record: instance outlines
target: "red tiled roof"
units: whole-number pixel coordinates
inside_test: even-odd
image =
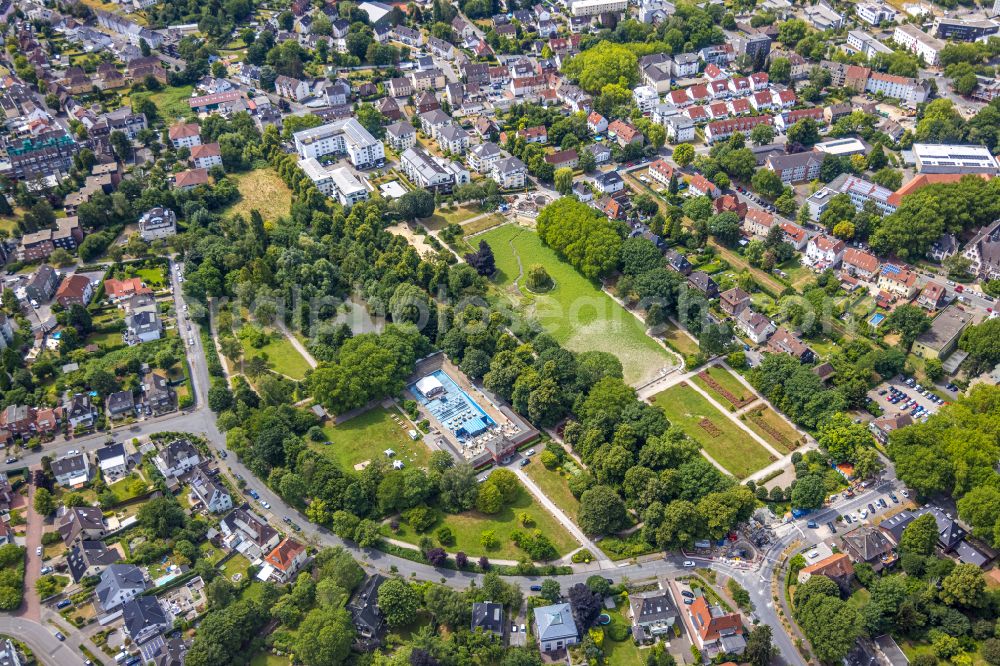
[[[287,538],[281,542],[265,557],[265,561],[281,571],[288,571],[296,557],[300,555],[305,549],[303,545],[293,539]]]
[[[196,159],[203,158],[221,156],[221,151],[219,143],[208,143],[195,146],[190,149],[190,155],[192,159]]]
[[[209,181],[207,169],[191,169],[189,170],[180,172],[175,175],[175,187],[191,187],[203,184],[207,184]]]
[[[187,138],[200,135],[200,126],[195,123],[181,123],[176,125],[171,126],[168,131],[168,135],[171,140],[175,140],[183,138]]]

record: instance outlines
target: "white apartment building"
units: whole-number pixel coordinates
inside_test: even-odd
[[[923,58],[926,64],[930,66],[935,66],[939,64],[939,54],[945,45],[944,41],[927,34],[912,24],[903,24],[896,27],[893,33],[892,39],[901,46]]]
[[[296,132],[293,136],[297,153],[303,158],[316,158],[333,154],[347,154],[352,164],[357,168],[371,168],[383,165],[385,160],[384,145],[376,139],[354,118],[345,118],[314,128]]]
[[[571,3],[571,9],[573,17],[592,16],[608,13],[620,13],[625,12],[628,8],[628,0],[576,0]]]
[[[648,86],[638,86],[633,91],[633,97],[640,112],[646,115],[651,114],[659,103],[659,96],[655,88]]]
[[[470,181],[469,172],[462,167],[458,163],[435,157],[418,148],[414,147],[404,151],[400,157],[400,165],[407,177],[415,184],[426,189],[450,192],[455,185],[465,184]]]
[[[358,202],[368,199],[368,189],[345,167],[328,169],[322,165],[314,158],[306,158],[299,161],[298,165],[316,186],[319,191],[326,196],[338,199],[343,206],[349,207]]]
[[[926,81],[919,81],[913,78],[897,76],[873,71],[866,82],[865,91],[871,93],[881,93],[885,96],[900,100],[905,106],[914,107],[918,104],[925,102],[929,98],[930,90]]]
[[[811,219],[816,222],[829,205],[830,200],[838,194],[847,194],[851,199],[853,205],[860,210],[867,201],[872,201],[883,215],[893,212],[895,208],[888,200],[892,191],[864,179],[848,174],[842,174],[810,196],[807,201]]]
[[[892,21],[896,19],[897,13],[893,8],[881,3],[868,2],[855,5],[855,13],[859,20],[873,26],[878,26],[883,22]]]
[[[852,30],[848,32],[847,43],[848,49],[861,54],[870,59],[876,55],[881,54],[888,54],[892,53],[892,49],[886,46],[873,36],[861,30]]]

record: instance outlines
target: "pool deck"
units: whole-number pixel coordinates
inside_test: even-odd
[[[465,458],[463,444],[459,442],[455,434],[438,421],[432,413],[422,404],[422,400],[409,387],[421,378],[440,370],[444,372],[470,400],[478,405],[494,423],[500,426],[515,426],[518,430],[518,434],[509,438],[517,446],[536,439],[539,432],[495,396],[480,385],[475,383],[450,361],[444,353],[438,352],[417,362],[415,372],[407,381],[406,396],[415,400],[420,404],[421,414],[431,422],[431,433],[425,437],[432,449],[437,448],[449,451],[457,460],[470,462],[475,468],[492,462],[492,458],[487,451],[470,459]]]

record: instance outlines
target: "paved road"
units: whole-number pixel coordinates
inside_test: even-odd
[[[59,642],[54,635],[55,629],[24,618],[8,616],[0,616],[0,634],[9,635],[25,643],[34,653],[39,663],[45,666],[62,666],[70,664],[82,664],[86,658],[77,648],[70,645],[79,642],[73,637],[68,637],[66,642]]]

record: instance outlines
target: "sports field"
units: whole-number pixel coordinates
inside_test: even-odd
[[[567,348],[574,351],[609,351],[622,361],[626,382],[633,384],[642,383],[655,377],[661,368],[676,364],[675,356],[646,334],[644,323],[622,307],[596,285],[579,274],[574,268],[557,257],[554,251],[543,245],[535,232],[512,224],[507,224],[477,236],[475,241],[486,240],[493,250],[498,270],[493,282],[517,305],[523,306],[526,314],[537,320],[547,332]],[[519,286],[523,281],[521,274],[537,264],[543,265],[555,283],[555,287],[544,295],[532,294]]]
[[[687,435],[697,442],[709,456],[738,478],[742,479],[771,463],[771,454],[728,418],[725,414],[721,413],[692,388],[684,384],[678,384],[654,396],[654,404],[662,408],[671,423],[679,425]]]

